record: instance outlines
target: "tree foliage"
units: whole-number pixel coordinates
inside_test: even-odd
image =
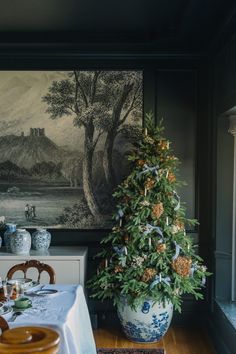
[[[191,239],[186,233],[186,226],[198,224],[196,220],[190,220],[185,217],[185,210],[176,191],[182,184],[177,178],[179,162],[171,150],[170,143],[164,136],[164,127],[162,121],[156,128],[153,123],[153,117],[149,114],[146,121],[147,130],[136,143],[136,147],[132,154],[129,158],[133,165],[132,173],[119,185],[114,194],[117,202],[117,211],[114,218],[118,223],[102,241],[104,248],[98,256],[102,259],[98,269],[98,273],[89,281],[89,285],[93,290],[93,297],[101,299],[113,298],[115,305],[120,301],[121,296],[125,296],[129,304],[135,308],[148,298],[157,301],[171,301],[177,310],[181,310],[182,294],[187,293],[192,294],[198,299],[202,298],[201,289],[204,285],[205,279],[208,274],[201,258],[197,255]]]

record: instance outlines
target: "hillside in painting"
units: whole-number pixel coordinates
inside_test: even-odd
[[[0,162],[9,161],[15,164],[19,167],[29,169],[37,163],[53,161],[54,163],[58,163],[62,161],[62,156],[66,153],[54,143],[46,136],[37,137],[35,136],[22,136],[10,135],[0,137]]]

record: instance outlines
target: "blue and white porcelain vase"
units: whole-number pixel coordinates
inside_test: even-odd
[[[30,251],[31,245],[31,236],[29,232],[24,229],[16,229],[15,233],[11,235],[10,242],[12,253],[14,253],[18,255],[28,255]]]
[[[4,242],[6,247],[6,251],[9,252],[11,252],[10,237],[11,239],[12,234],[14,234],[16,230],[16,225],[11,223],[7,223],[6,226],[6,231],[4,233]]]
[[[38,251],[42,252],[46,252],[48,249],[50,245],[51,241],[51,235],[47,230],[42,228],[38,228],[32,235],[32,248]]]
[[[166,302],[165,305],[161,303],[155,303],[150,300],[145,301],[136,311],[131,308],[126,302],[124,298],[118,305],[117,309],[119,318],[124,332],[128,339],[135,342],[147,343],[151,343],[159,341],[163,337],[167,331],[170,325],[172,319],[173,311],[173,306],[171,302]]]

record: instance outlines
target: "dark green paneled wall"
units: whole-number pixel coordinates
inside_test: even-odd
[[[209,220],[207,216],[210,208],[210,199],[206,198],[207,192],[206,178],[208,178],[208,165],[210,150],[208,115],[208,78],[205,59],[185,56],[154,56],[142,54],[138,55],[114,55],[110,54],[102,55],[98,53],[82,55],[77,52],[42,50],[21,51],[21,49],[9,52],[3,51],[0,56],[0,69],[5,70],[70,70],[75,68],[84,69],[134,69],[143,70],[144,76],[144,112],[153,111],[166,118],[167,134],[173,142],[173,146],[183,159],[183,176],[189,184],[189,189],[186,189],[184,198],[191,206],[190,214],[199,217],[201,223],[199,235],[200,249],[202,254],[209,259],[209,227]],[[85,245],[89,246],[88,276],[96,270],[93,256],[99,249],[99,242],[107,230],[77,230],[73,231],[65,230],[52,230],[52,245]],[[184,308],[184,316],[179,318],[189,318],[199,310],[205,310],[206,306],[205,302],[196,303],[192,298],[186,298]],[[111,304],[90,301],[89,306],[92,311],[101,313],[110,312],[113,317],[113,309]],[[205,141],[200,141],[203,136]]]

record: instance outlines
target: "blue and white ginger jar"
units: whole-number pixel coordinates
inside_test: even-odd
[[[32,235],[32,248],[38,251],[43,252],[47,251],[50,245],[51,241],[51,235],[47,230],[42,228],[38,228]]]
[[[29,232],[24,229],[16,229],[15,233],[11,235],[10,241],[11,249],[12,253],[14,253],[18,255],[28,255],[30,251],[31,245],[31,236]]]
[[[119,303],[117,308],[118,312],[118,316],[120,320],[123,330],[128,339],[135,342],[147,343],[151,343],[159,341],[163,337],[167,331],[170,325],[172,319],[173,311],[173,307],[172,303],[168,302],[164,304],[160,303],[155,303],[150,300],[145,301],[136,311],[129,306],[124,299]]]
[[[11,252],[11,248],[10,241],[11,236],[15,233],[16,229],[16,225],[11,223],[7,223],[6,226],[6,231],[4,233],[4,241],[6,249],[7,252]]]

